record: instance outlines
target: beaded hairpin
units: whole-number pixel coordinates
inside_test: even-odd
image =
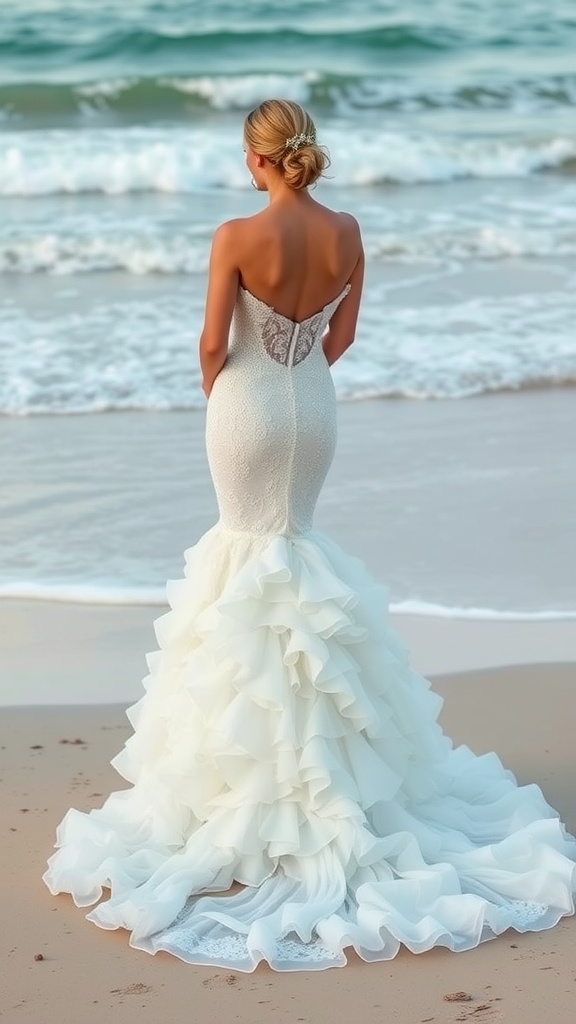
[[[310,145],[314,144],[316,140],[314,136],[303,133],[301,133],[286,140],[286,147],[295,151],[305,145]]]

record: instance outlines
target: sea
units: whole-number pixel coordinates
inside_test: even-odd
[[[225,0],[20,0],[0,8],[0,438],[8,468],[6,424],[17,419],[66,422],[71,446],[80,421],[103,425],[110,413],[201,413],[205,406],[197,358],[211,236],[220,221],[258,211],[265,199],[251,189],[242,147],[242,118],[262,99],[273,96],[295,99],[311,111],[332,166],[314,194],[323,203],[352,212],[361,223],[367,259],[366,284],[356,343],[332,369],[340,403],[382,400],[471,403],[484,394],[574,386],[576,371],[576,11],[573,0]],[[92,554],[74,558],[54,547],[54,524],[62,515],[67,491],[46,510],[45,534],[38,532],[39,491],[33,478],[11,498],[9,471],[4,484],[2,594],[146,599],[175,568],[161,560],[128,559],[108,548],[109,517],[91,530]],[[523,607],[546,613],[555,597],[533,593]],[[58,472],[54,449],[47,445],[40,458],[45,478]],[[99,499],[106,512],[106,465],[98,467]],[[140,512],[132,527],[143,535],[155,525]],[[422,597],[415,575],[402,599]],[[181,468],[175,460],[172,477],[161,485],[177,487]],[[132,498],[127,486],[122,505],[128,522]],[[428,597],[443,605],[442,580]],[[485,599],[498,611],[498,594]]]

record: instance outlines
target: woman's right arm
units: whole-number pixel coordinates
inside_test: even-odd
[[[332,365],[351,345],[354,341],[362,293],[365,261],[359,226],[353,217],[349,217],[352,224],[350,243],[355,248],[357,255],[357,260],[349,280],[351,287],[348,294],[338,307],[329,323],[328,329],[322,340],[323,348],[328,364]]]

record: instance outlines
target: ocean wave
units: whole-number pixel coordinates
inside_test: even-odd
[[[499,610],[483,607],[474,607],[448,606],[436,603],[427,602],[417,599],[408,599],[391,603],[390,610],[393,614],[415,616],[483,621],[527,621],[534,622],[568,620],[576,620],[576,610],[546,610],[530,612],[526,611],[504,610]]]
[[[51,582],[17,581],[0,583],[0,600],[28,600],[111,606],[162,606],[167,604],[166,586],[124,586],[90,583],[52,583]],[[414,599],[407,599],[390,603],[390,613],[399,615],[479,621],[534,622],[576,621],[576,610],[552,610],[530,611],[502,610],[480,607],[451,606]]]
[[[93,193],[118,195],[141,192],[192,193],[210,189],[250,189],[239,138],[226,126],[189,127],[134,126],[120,132],[109,129],[95,129],[75,132],[58,129],[24,133],[4,132],[0,164],[0,196],[14,196]],[[487,179],[525,177],[554,168],[566,175],[576,174],[576,134],[529,138],[457,138],[422,132],[373,131],[342,120],[337,127],[328,127],[321,136],[332,154],[334,180],[339,186],[362,187],[391,183],[404,184],[445,182],[461,178]]]
[[[47,62],[56,55],[63,64],[90,65],[101,61],[122,63],[126,66],[161,64],[168,67],[182,61],[184,65],[205,63],[207,55],[213,60],[226,59],[232,61],[240,55],[249,56],[258,66],[263,58],[274,64],[274,56],[286,59],[286,54],[294,53],[302,61],[322,50],[336,54],[340,52],[381,55],[387,52],[444,51],[475,42],[466,31],[432,20],[427,24],[418,24],[411,19],[391,21],[387,23],[373,19],[343,17],[329,19],[315,24],[301,17],[296,25],[287,13],[280,21],[268,17],[250,18],[250,12],[244,9],[241,18],[218,24],[216,20],[204,24],[196,18],[191,25],[182,22],[153,26],[126,24],[117,19],[103,20],[87,29],[83,24],[69,25],[60,35],[49,31],[42,21],[15,24],[0,43],[0,59],[26,67],[27,61],[37,66],[39,52]]]
[[[54,230],[6,231],[0,233],[0,274],[26,274],[45,273],[63,276],[119,270],[135,275],[161,274],[174,275],[206,273],[208,262],[210,232],[206,232],[204,240],[198,242],[198,233],[188,233],[183,229],[167,232],[146,230],[138,231],[117,227],[104,233],[95,222],[82,234],[62,230],[62,223]]]
[[[208,266],[211,226],[201,232],[188,230],[181,226],[155,228],[152,223],[143,228],[117,225],[103,231],[95,216],[92,222],[88,217],[83,230],[75,225],[68,226],[65,218],[53,229],[31,227],[0,231],[0,275],[49,274],[61,276],[117,271],[137,276],[156,275],[188,275],[205,274]],[[421,263],[444,265],[449,261],[497,261],[517,257],[563,257],[576,255],[576,207],[555,219],[552,204],[545,224],[515,223],[514,210],[502,212],[500,221],[486,216],[474,223],[464,215],[460,218],[453,212],[446,218],[450,223],[435,223],[421,213],[419,225],[403,225],[402,229],[374,230],[374,226],[367,225],[365,235],[365,253],[372,266],[382,263],[407,264]]]
[[[511,257],[517,258],[554,257],[572,256],[576,254],[576,208],[564,223],[549,223],[541,226],[513,223],[510,215],[500,223],[493,220],[472,224],[454,217],[451,225],[435,226],[419,233],[384,231],[378,238],[369,240],[365,247],[372,264],[380,261],[411,264],[419,262],[444,264],[448,261],[466,262],[507,260]]]
[[[573,326],[576,315],[576,297],[569,291],[525,294],[504,298],[477,298],[457,303],[400,307],[388,303],[379,286],[366,287],[356,343],[332,368],[336,392],[340,402],[377,397],[446,398],[457,399],[492,391],[576,383],[576,342]],[[146,410],[205,409],[197,361],[190,356],[201,326],[203,300],[159,295],[152,299],[93,305],[79,312],[35,319],[16,307],[0,308],[0,412],[8,415],[69,414],[135,409]]]
[[[40,60],[65,66],[117,60],[125,63],[173,62],[182,59],[214,57],[222,53],[231,60],[239,51],[260,57],[262,52],[282,56],[286,51],[307,54],[321,50],[351,53],[402,54],[488,49],[536,47],[543,49],[569,47],[575,26],[570,0],[557,0],[552,9],[542,0],[526,5],[502,5],[493,0],[453,0],[448,4],[432,4],[427,0],[413,0],[405,11],[376,1],[360,5],[354,0],[340,0],[327,4],[321,0],[288,0],[274,4],[253,0],[241,4],[227,0],[214,0],[210,5],[193,0],[184,5],[178,0],[135,0],[128,9],[111,0],[92,5],[73,0],[63,3],[38,4],[37,0],[22,0],[6,10],[0,55],[9,68]]]
[[[386,330],[381,326],[385,296],[379,301],[376,287],[365,304],[362,315],[361,344],[352,346],[346,358],[334,364],[333,375],[339,400],[357,400],[372,397],[444,398],[459,399],[489,392],[576,383],[576,340],[571,322],[576,312],[576,303],[571,292],[553,291],[504,297],[476,298],[450,304],[386,307]]]
[[[269,96],[279,95],[305,104],[325,116],[342,115],[356,111],[380,111],[384,113],[419,113],[437,110],[472,111],[511,111],[523,114],[552,111],[576,106],[576,74],[550,75],[527,78],[492,76],[489,82],[473,80],[445,83],[432,79],[426,80],[417,75],[346,75],[315,69],[313,65],[308,71],[278,73],[246,72],[234,74],[187,76],[125,76],[77,83],[43,82],[35,81],[0,85],[0,113],[6,121],[80,125],[98,122],[119,124],[144,123],[167,118],[178,121],[202,118],[209,112],[246,111]]]

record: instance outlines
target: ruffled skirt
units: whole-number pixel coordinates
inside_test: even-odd
[[[465,746],[454,747],[436,722],[442,701],[409,666],[407,652],[387,622],[387,591],[373,580],[363,564],[317,530],[295,537],[236,532],[217,524],[186,552],[185,578],[167,583],[170,610],[154,621],[160,649],[149,655],[144,696],[126,712],[135,731],[111,763],[131,787],[111,793],[101,808],[85,813],[70,808],[57,830],[56,851],[43,878],[51,893],[70,892],[78,907],[96,904],[106,887],[110,892],[86,917],[104,929],[128,928],[131,946],[152,953],[164,949],[189,962],[252,971],[261,959],[280,971],[344,966],[347,945],[368,961],[393,958],[402,943],[416,954],[437,945],[466,950],[512,927],[520,931],[546,929],[574,910],[576,845],[536,784],[520,786],[494,753],[478,756]]]

